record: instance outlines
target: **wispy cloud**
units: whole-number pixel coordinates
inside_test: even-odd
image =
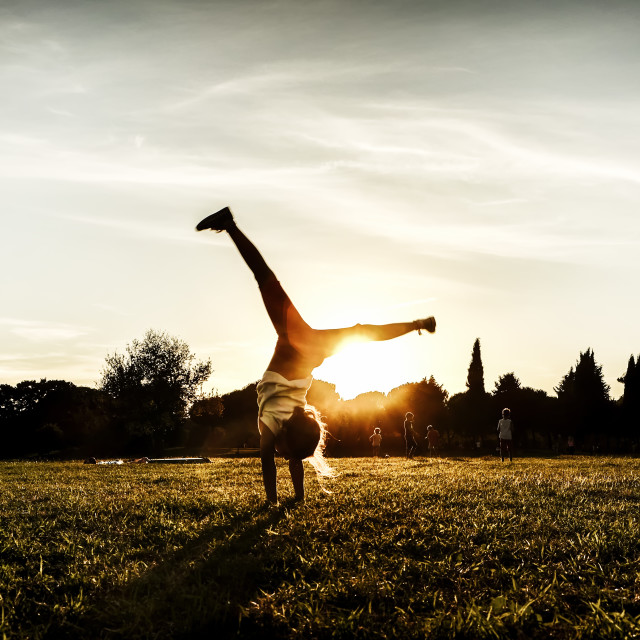
[[[91,330],[85,327],[81,327],[60,323],[55,323],[36,320],[29,320],[6,317],[0,318],[0,325],[7,327],[9,332],[31,342],[66,341],[90,334]]]
[[[100,303],[95,303],[93,306],[96,308],[111,314],[126,317],[131,315],[130,313],[123,310],[119,308],[117,308],[112,305]]]
[[[18,327],[11,330],[13,334],[31,341],[42,342],[65,340],[73,339],[87,334],[87,332],[72,328],[43,326],[41,327]]]
[[[76,384],[92,386],[96,382],[98,375],[98,369],[96,359],[91,356],[46,350],[41,352],[30,354],[17,352],[7,353],[0,353],[0,378],[10,384],[15,384],[23,380],[40,379],[44,378],[53,379],[72,380]]]
[[[428,297],[430,298],[425,298],[408,301],[396,304],[389,307],[390,309],[401,308],[416,306],[422,305],[435,302],[438,299],[434,297]]]
[[[103,217],[82,216],[67,214],[53,214],[58,218],[85,225],[101,227],[119,232],[123,235],[155,239],[173,243],[200,244],[219,244],[228,247],[229,243],[223,241],[215,234],[209,232],[195,233],[195,228],[165,224],[157,220],[151,222],[137,218],[122,219]],[[199,220],[194,220],[194,225]]]

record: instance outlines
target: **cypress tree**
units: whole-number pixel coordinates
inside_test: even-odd
[[[468,391],[471,395],[485,395],[484,376],[483,366],[481,358],[480,341],[478,337],[474,342],[471,361],[469,366],[466,384]]]
[[[626,372],[624,376],[617,380],[625,385],[621,404],[622,408],[623,430],[626,434],[635,436],[640,433],[640,354],[634,361],[634,356],[630,355]]]
[[[636,370],[636,365],[633,354],[629,359],[627,369],[625,375],[617,379],[619,383],[620,381],[624,386],[622,401],[622,406],[626,411],[633,403],[634,397],[634,393]]]

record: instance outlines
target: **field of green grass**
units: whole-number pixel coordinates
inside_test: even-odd
[[[224,638],[228,637],[339,638],[640,638],[640,459],[574,457],[550,459],[519,459],[508,465],[496,459],[388,460],[344,459],[332,461],[341,475],[329,483],[330,495],[321,491],[310,470],[307,478],[308,498],[302,505],[285,501],[292,492],[283,461],[278,462],[281,507],[265,506],[258,459],[220,459],[209,465],[148,465],[96,466],[77,463],[0,463],[0,638]]]

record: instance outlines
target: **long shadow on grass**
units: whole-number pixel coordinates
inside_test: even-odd
[[[269,581],[268,564],[272,559],[262,551],[266,532],[285,517],[295,505],[276,507],[266,507],[244,513],[227,525],[208,527],[196,538],[180,549],[170,554],[143,575],[118,589],[112,589],[85,607],[83,615],[65,621],[61,627],[49,630],[46,637],[65,638],[187,638],[209,637],[224,638],[237,634],[242,611],[258,593],[260,588],[268,588]]]

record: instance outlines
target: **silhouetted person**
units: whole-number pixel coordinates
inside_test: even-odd
[[[380,427],[375,427],[373,434],[369,437],[372,447],[373,453],[373,457],[375,458],[379,457],[382,437]]]
[[[427,430],[427,434],[426,438],[428,442],[429,454],[433,457],[438,455],[440,434],[432,425],[428,425]]]
[[[414,418],[414,414],[408,411],[405,415],[404,428],[406,451],[406,459],[413,459],[417,445],[413,422]]]
[[[230,210],[226,207],[202,220],[196,227],[198,231],[209,229],[219,232],[226,231],[256,278],[266,310],[277,333],[276,346],[269,365],[257,387],[259,411],[260,450],[264,485],[267,498],[271,503],[277,503],[275,452],[279,452],[287,459],[296,499],[304,499],[304,475],[302,462],[305,458],[312,463],[319,475],[334,475],[323,455],[325,427],[318,412],[306,402],[306,394],[312,382],[312,372],[328,357],[336,353],[344,342],[350,338],[374,341],[387,340],[401,336],[414,330],[434,332],[436,325],[434,317],[408,322],[380,325],[356,325],[352,327],[323,330],[313,329],[304,321],[257,249],[237,227]]]
[[[325,430],[325,449],[324,451],[325,457],[329,457],[335,454],[336,444],[341,442],[341,440],[335,437],[329,430]]]
[[[502,412],[502,419],[499,420],[497,429],[500,441],[500,453],[502,462],[504,462],[505,454],[508,453],[509,459],[512,462],[512,429],[513,425],[510,416],[511,414],[509,409],[505,408]]]

